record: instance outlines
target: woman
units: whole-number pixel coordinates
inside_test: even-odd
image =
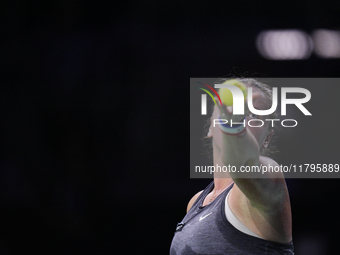
[[[289,196],[284,177],[282,173],[266,173],[260,177],[253,172],[252,178],[246,178],[238,172],[232,173],[215,173],[213,182],[204,189],[192,197],[187,206],[187,213],[182,222],[178,224],[170,249],[170,254],[250,254],[293,254],[291,211]],[[274,160],[263,155],[268,146],[274,131],[271,121],[265,121],[265,119],[276,118],[272,116],[257,116],[246,110],[244,116],[232,115],[232,107],[221,106],[218,102],[214,109],[211,119],[231,119],[236,122],[248,121],[255,118],[262,119],[265,124],[261,127],[242,126],[237,135],[231,133],[229,126],[214,125],[211,120],[208,136],[213,139],[213,162],[215,166],[232,165],[238,169],[242,166],[279,166]],[[256,109],[269,109],[271,105],[271,88],[253,79],[237,79],[253,89],[253,104]]]

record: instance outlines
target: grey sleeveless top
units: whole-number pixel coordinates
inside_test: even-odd
[[[204,200],[214,187],[214,183],[211,182],[200,195],[183,219],[177,226],[170,248],[170,255],[213,254],[243,255],[268,254],[293,254],[293,243],[283,244],[262,239],[243,233],[230,224],[225,215],[225,199],[233,184],[224,191],[209,204],[203,207],[202,206]]]

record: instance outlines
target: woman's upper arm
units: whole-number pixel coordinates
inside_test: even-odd
[[[279,172],[277,173],[274,172],[270,173],[269,172],[263,174],[262,178],[248,178],[250,179],[242,178],[234,180],[236,184],[252,205],[263,211],[280,210],[281,206],[283,206],[289,197],[288,192],[283,174]],[[261,157],[261,165],[269,167],[280,167],[274,160],[266,157]]]

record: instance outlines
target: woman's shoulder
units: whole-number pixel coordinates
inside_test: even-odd
[[[261,164],[266,165],[279,166],[279,164],[273,159],[266,156],[260,156],[259,160]]]
[[[271,179],[274,182],[284,182],[284,175],[282,169],[282,165],[279,165],[274,159],[264,156],[260,156],[259,161],[259,163],[261,167],[261,171],[267,175],[267,179]]]
[[[204,190],[200,190],[202,191],[197,192],[190,200],[187,206],[187,212],[188,212],[197,199],[201,194]]]

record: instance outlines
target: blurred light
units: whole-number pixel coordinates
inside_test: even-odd
[[[326,58],[339,58],[340,56],[340,31],[338,31],[321,29],[319,30],[315,30],[312,35],[314,42],[315,48],[315,52],[319,57]]]
[[[309,58],[313,49],[313,44],[312,40],[305,32],[298,30],[271,30],[267,31],[264,31],[259,34],[256,41],[256,45],[259,52],[264,58],[275,60],[284,60],[305,59]]]

